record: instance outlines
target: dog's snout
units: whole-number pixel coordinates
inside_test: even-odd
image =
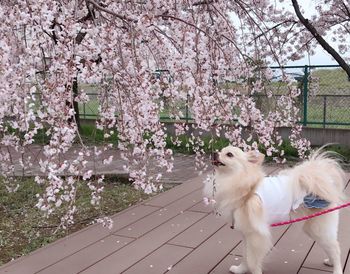
[[[212,162],[213,161],[215,161],[213,162],[218,161],[218,152],[213,152],[211,155]]]
[[[211,160],[213,165],[218,166],[226,166],[220,161],[220,157],[218,152],[215,152],[211,154]]]

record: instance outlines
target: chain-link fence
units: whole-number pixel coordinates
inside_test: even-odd
[[[350,128],[350,80],[345,72],[338,65],[324,65],[322,66],[293,66],[283,67],[285,74],[292,78],[294,83],[301,91],[299,104],[301,117],[301,123],[305,126],[313,127],[334,128]],[[79,104],[80,119],[94,119],[98,118],[98,86],[88,88],[87,94],[90,100],[86,103]],[[270,67],[273,71],[274,77],[269,85],[269,87],[273,92],[275,98],[287,92],[287,85],[282,80],[281,67]],[[186,121],[192,121],[191,113],[188,109],[188,102],[184,101],[179,103],[177,107],[181,114],[179,118]],[[273,98],[269,99],[260,94],[256,101],[265,107],[274,105]],[[169,112],[165,111],[160,114],[162,120],[167,121],[173,120],[169,116]],[[233,86],[236,83],[228,83]],[[267,107],[266,111],[270,110]]]
[[[304,96],[306,102],[304,104],[305,111],[304,112],[303,121],[304,125],[308,125],[322,127],[350,128],[350,80],[346,73],[342,69],[337,66],[333,67],[325,66],[320,67],[305,67],[308,76],[304,82],[304,90],[308,93]]]

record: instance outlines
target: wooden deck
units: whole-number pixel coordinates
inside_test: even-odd
[[[180,185],[145,202],[113,216],[114,228],[110,231],[98,225],[94,225],[53,243],[25,256],[0,267],[0,273],[23,274],[39,273],[44,274],[94,273],[157,274],[162,273],[177,274],[203,274],[208,273],[227,274],[230,266],[239,263],[242,257],[242,237],[238,231],[230,229],[228,225],[213,215],[210,208],[203,205],[201,191],[203,178],[199,177],[187,181]],[[315,274],[330,273],[332,269],[323,265],[324,255],[320,248],[301,231],[301,224],[274,228],[273,233],[274,249],[269,253],[264,274]],[[339,235],[342,251],[342,259],[345,274],[350,274],[350,264],[349,259],[350,239],[349,235],[350,218],[349,209],[343,209],[341,213],[340,231]],[[276,168],[269,168],[269,172],[276,172]]]

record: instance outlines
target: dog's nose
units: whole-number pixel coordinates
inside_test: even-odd
[[[218,161],[218,152],[213,152],[211,155],[211,159],[213,162]]]

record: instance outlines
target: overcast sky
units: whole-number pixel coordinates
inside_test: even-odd
[[[302,59],[297,61],[291,61],[287,64],[290,65],[334,65],[338,63],[320,46],[316,46],[318,47],[315,50],[316,54],[311,56],[306,56]],[[309,18],[315,13],[315,8],[314,10],[315,3],[319,0],[305,0],[303,1],[299,1],[299,4],[302,10],[304,17]],[[294,13],[293,5],[292,7],[291,1],[284,1],[283,5],[289,10]],[[337,49],[337,45],[332,44],[330,45],[336,49]],[[330,41],[330,38],[326,40]]]
[[[337,65],[337,63],[326,51],[325,52],[321,46],[318,46],[315,51],[316,51],[316,54],[314,55],[309,56],[311,57],[306,56],[302,59],[295,61],[292,62],[291,60],[288,64],[289,65]],[[309,61],[310,58],[310,63]]]

